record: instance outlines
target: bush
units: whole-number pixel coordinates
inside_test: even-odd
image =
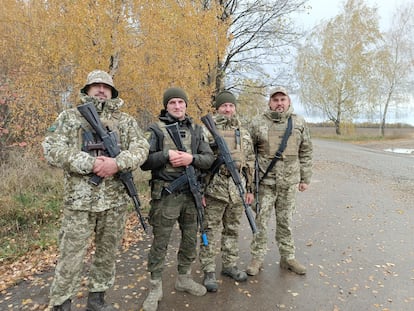
[[[0,160],[0,263],[10,262],[30,251],[36,249],[42,250],[57,243],[57,232],[60,227],[60,220],[63,197],[63,173],[61,169],[51,167],[38,154],[20,148],[8,150]],[[139,194],[144,214],[149,204],[149,192],[148,181],[151,173],[138,170],[134,173],[135,181]],[[131,211],[134,210],[131,203]]]
[[[0,163],[0,204],[0,262],[7,262],[34,248],[43,247],[55,243],[57,223],[59,218],[62,199],[62,173],[58,170],[50,167],[34,153],[20,149],[8,151],[7,157],[3,157]]]

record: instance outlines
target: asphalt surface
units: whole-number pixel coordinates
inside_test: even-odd
[[[158,311],[185,310],[245,311],[249,310],[353,311],[378,310],[407,311],[414,309],[414,155],[400,154],[371,149],[344,143],[314,140],[314,174],[311,186],[307,192],[298,194],[297,209],[293,222],[297,259],[307,266],[308,272],[305,276],[299,276],[279,268],[279,256],[274,239],[274,221],[272,217],[269,233],[269,249],[263,270],[256,277],[249,277],[248,282],[238,283],[220,274],[221,260],[217,259],[218,292],[198,297],[175,291],[174,286],[176,275],[176,253],[178,245],[178,228],[171,242],[163,278],[164,297],[159,306]],[[151,239],[149,235],[128,250],[119,255],[115,287],[107,292],[107,298],[120,310],[139,310],[148,292],[149,276],[146,270],[146,259]],[[23,282],[0,295],[0,310],[45,310],[49,286],[53,276],[53,271],[48,271],[30,281]],[[249,245],[252,234],[244,216],[243,230],[240,235],[240,258],[239,267],[245,269],[250,259]],[[86,278],[71,310],[85,310]],[[197,261],[193,268],[193,278],[201,282],[202,275]]]

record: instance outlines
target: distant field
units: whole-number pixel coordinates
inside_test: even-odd
[[[342,130],[343,136],[364,137],[371,137],[371,138],[380,136],[378,128],[366,128],[357,127],[353,128],[347,129]],[[385,138],[391,138],[395,139],[402,138],[414,138],[414,127],[412,128],[385,128]],[[336,136],[335,127],[326,127],[314,126],[310,126],[311,135],[314,137],[331,137]]]

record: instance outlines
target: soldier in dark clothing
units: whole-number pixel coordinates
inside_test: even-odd
[[[151,286],[150,291],[143,305],[144,311],[157,310],[158,303],[162,298],[162,275],[167,249],[173,227],[178,220],[181,232],[181,241],[177,257],[178,263],[178,275],[175,285],[176,290],[185,291],[193,295],[200,296],[205,295],[206,288],[192,280],[191,273],[191,265],[196,257],[197,233],[197,213],[194,198],[187,183],[170,194],[166,189],[172,182],[184,174],[186,166],[193,165],[197,172],[201,169],[208,169],[214,160],[214,155],[208,143],[204,141],[202,129],[199,125],[194,124],[191,118],[186,115],[188,101],[186,93],[181,88],[170,88],[165,91],[163,98],[164,107],[159,116],[159,121],[151,125],[145,135],[150,145],[150,153],[146,162],[140,167],[144,170],[151,170],[151,208],[149,214],[149,221],[153,228],[154,239],[148,257],[148,270],[151,274]],[[166,125],[178,123],[180,134],[183,144],[187,151],[179,151],[167,131]]]

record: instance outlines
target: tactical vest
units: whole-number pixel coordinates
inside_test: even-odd
[[[164,141],[163,146],[164,150],[163,151],[173,150],[177,150],[177,148],[169,134],[167,130],[166,129],[166,124],[160,121],[156,123],[162,132],[164,137]],[[183,145],[186,150],[186,152],[191,154],[192,153],[191,142],[191,133],[188,127],[179,127],[180,129],[180,133]],[[182,167],[173,167],[168,161],[165,168],[164,167],[164,172],[169,173],[179,172],[184,170],[184,168]]]
[[[79,142],[81,142],[80,150],[87,152],[92,156],[97,157],[95,156],[106,155],[103,146],[99,144],[102,142],[90,125],[87,120],[81,117],[81,126],[78,133],[79,137]],[[102,118],[101,121],[105,129],[107,129],[112,132],[115,136],[117,140],[118,146],[120,143],[119,118],[119,112],[111,113],[111,118],[109,119]],[[92,139],[86,139],[90,133]]]
[[[268,133],[267,146],[263,146],[269,151],[266,154],[269,159],[272,159],[279,148],[280,145],[286,130],[287,122],[281,124],[273,122],[269,128]],[[295,126],[295,121],[293,118],[293,128],[292,133],[288,139],[286,148],[284,152],[283,151],[283,156],[298,156],[298,149],[296,135],[294,128]]]
[[[231,156],[235,163],[237,169],[241,169],[239,168],[242,167],[244,161],[243,160],[243,150],[241,144],[242,144],[239,130],[237,130],[238,132],[239,137],[237,139],[236,135],[236,131],[235,129],[231,129],[229,130],[219,130],[219,134],[223,137],[228,147],[231,154]]]

